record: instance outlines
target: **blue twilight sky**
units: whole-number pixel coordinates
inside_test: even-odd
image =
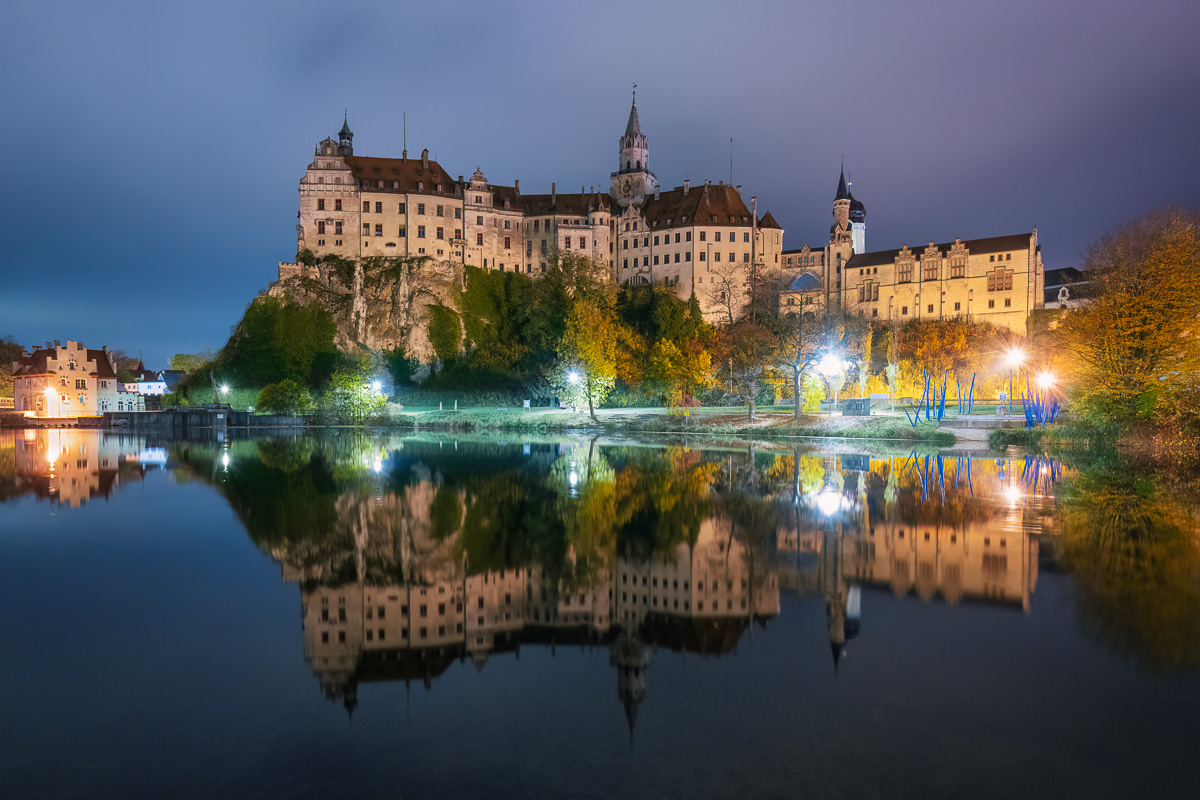
[[[526,192],[608,185],[635,80],[654,170],[664,186],[729,178],[729,138],[735,139],[734,179],[786,228],[785,247],[825,241],[841,155],[867,212],[869,250],[1039,229],[1047,267],[1075,265],[1083,248],[1109,227],[1163,203],[1200,205],[1200,4],[1192,0],[1008,0],[1002,3],[872,0],[853,3],[744,2],[440,3],[41,2],[6,6],[0,62],[0,147],[6,156],[9,190],[0,195],[0,331],[26,344],[59,338],[144,352],[149,366],[161,368],[172,353],[221,346],[249,300],[276,276],[276,261],[294,257],[298,182],[318,140],[337,131],[347,108],[358,154],[399,156],[402,111],[407,111],[410,155],[426,146],[452,175],[469,175],[477,165],[496,184],[520,179]]]

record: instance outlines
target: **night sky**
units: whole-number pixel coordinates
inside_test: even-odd
[[[9,188],[1,196],[0,331],[27,345],[57,338],[144,352],[148,366],[163,369],[170,354],[221,346],[250,299],[276,277],[276,261],[294,258],[298,182],[318,140],[336,133],[347,108],[358,155],[400,156],[402,111],[406,111],[409,156],[426,147],[452,175],[469,175],[479,165],[489,180],[537,193],[609,185],[634,81],[652,167],[663,186],[730,179],[729,140],[734,139],[733,179],[784,227],[786,248],[825,242],[841,157],[867,213],[867,249],[1022,232],[1038,226],[1047,268],[1077,265],[1084,247],[1109,228],[1161,204],[1200,205],[1200,3],[1190,0],[1007,2],[684,3],[107,3],[42,1],[5,7],[6,45],[0,51],[1,136]]]

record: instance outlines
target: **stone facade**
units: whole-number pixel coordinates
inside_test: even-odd
[[[128,402],[136,406],[141,402],[140,395],[127,393],[117,378],[114,356],[105,348],[90,350],[77,341],[67,341],[64,346],[57,341],[42,348],[36,348],[13,363],[15,410],[32,417],[66,418],[93,416],[122,407]]]
[[[352,133],[345,121],[336,142],[330,137],[320,142],[301,182],[297,251],[309,250],[318,260],[330,254],[353,260],[376,256],[426,257],[445,268],[472,267],[540,275],[557,253],[582,254],[609,266],[614,280],[631,285],[657,283],[671,285],[684,300],[696,294],[704,311],[716,318],[741,300],[728,301],[715,283],[719,273],[736,294],[745,283],[743,273],[752,265],[779,270],[783,231],[768,213],[759,220],[754,197],[748,208],[738,187],[707,183],[693,188],[688,184],[663,192],[649,166],[649,145],[633,103],[625,131],[618,141],[618,169],[611,174],[609,191],[580,186],[580,193],[560,193],[553,183],[548,194],[522,194],[518,180],[512,186],[492,185],[478,167],[469,179],[453,178],[424,149],[419,159],[355,156]],[[312,267],[280,261],[279,284],[295,283],[296,277],[330,281],[319,264]],[[372,346],[387,346],[383,339],[357,324],[345,337]],[[426,359],[431,352],[420,330],[405,344],[413,354]],[[369,316],[355,287],[355,319]]]
[[[878,320],[899,322],[926,317],[945,318],[960,316],[992,323],[1024,334],[1029,313],[1044,306],[1045,272],[1036,230],[1012,235],[938,243],[865,253],[865,207],[851,195],[843,170],[835,197],[829,241],[821,248],[804,247],[783,252],[784,289],[781,294],[782,305],[800,305],[802,295],[811,302],[814,280],[799,280],[806,273],[820,282],[821,296],[817,304],[840,308],[849,313]]]

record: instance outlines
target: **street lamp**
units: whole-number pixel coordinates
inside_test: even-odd
[[[578,372],[573,370],[568,373],[567,379],[571,384],[578,385],[580,381],[580,376]]]
[[[1013,346],[1006,353],[1005,359],[1009,367],[1008,415],[1012,413],[1013,388],[1013,372],[1014,368],[1019,369],[1023,363],[1027,355],[1024,349],[1017,346]]]
[[[381,389],[382,383],[378,380],[372,381],[372,389],[378,393]]]
[[[826,380],[833,392],[833,406],[830,410],[830,416],[834,407],[836,407],[837,403],[838,392],[842,383],[841,378],[844,367],[844,363],[838,356],[833,353],[827,353],[818,365],[818,371],[825,376]]]

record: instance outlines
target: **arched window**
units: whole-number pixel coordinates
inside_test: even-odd
[[[641,163],[639,159],[636,163],[637,170],[641,168]]]
[[[627,170],[631,168],[631,162],[629,161],[627,161],[626,168]]]

